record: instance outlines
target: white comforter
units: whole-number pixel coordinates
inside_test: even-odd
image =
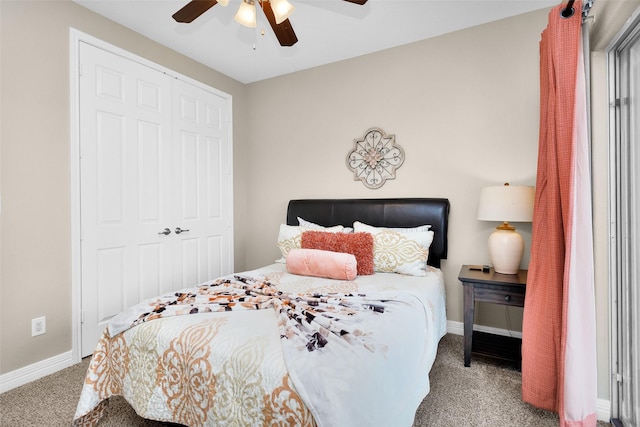
[[[111,395],[122,394],[143,417],[195,425],[292,423],[304,425],[314,421],[321,426],[411,426],[416,409],[429,390],[428,372],[435,358],[438,341],[446,331],[444,284],[440,270],[431,268],[426,278],[379,273],[372,276],[359,276],[351,282],[291,275],[281,263],[241,274],[243,283],[231,278],[224,296],[241,293],[248,281],[247,299],[230,307],[220,303],[220,293],[192,289],[182,292],[190,298],[187,305],[170,303],[172,297],[146,302],[113,319],[110,335],[105,334],[94,354],[75,417],[75,425],[94,425],[102,414],[105,400]],[[192,357],[187,376],[175,367],[184,354],[196,352],[198,357]],[[151,372],[154,381],[147,381],[146,398],[140,399],[140,380]],[[134,331],[156,324],[151,336]],[[269,282],[269,286],[255,286],[253,279]],[[205,329],[192,329],[201,320],[208,325]],[[260,390],[247,400],[247,388]],[[195,315],[175,316],[197,310]],[[130,362],[146,359],[144,364]],[[247,383],[261,383],[252,388]],[[207,305],[206,297],[215,303]],[[254,308],[267,308],[255,313]]]

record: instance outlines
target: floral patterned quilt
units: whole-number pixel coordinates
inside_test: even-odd
[[[350,282],[287,274],[284,264],[275,264],[258,270],[226,277],[138,304],[113,318],[94,351],[74,420],[74,426],[94,426],[104,414],[110,396],[122,395],[142,417],[192,426],[228,425],[411,426],[418,406],[429,390],[428,373],[434,359],[438,341],[446,331],[442,272],[432,268],[426,278],[387,273],[359,277]]]

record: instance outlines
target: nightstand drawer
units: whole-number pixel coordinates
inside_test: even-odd
[[[525,294],[523,293],[500,289],[492,289],[477,287],[475,289],[475,301],[486,302],[523,307],[524,303]]]

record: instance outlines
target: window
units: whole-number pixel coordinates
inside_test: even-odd
[[[640,290],[638,286],[640,282],[640,189],[640,149],[638,145],[640,131],[640,11],[636,12],[608,52],[609,60],[611,120],[610,125],[611,181],[610,185],[612,236],[611,254],[612,334],[612,413],[615,425],[633,426],[640,425],[640,376],[639,372],[640,356]]]

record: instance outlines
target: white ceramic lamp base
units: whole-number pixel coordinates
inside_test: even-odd
[[[499,227],[490,235],[488,243],[490,255],[495,272],[503,274],[515,274],[518,272],[524,251],[524,240],[520,234],[516,232],[514,228],[508,229],[501,228]]]

